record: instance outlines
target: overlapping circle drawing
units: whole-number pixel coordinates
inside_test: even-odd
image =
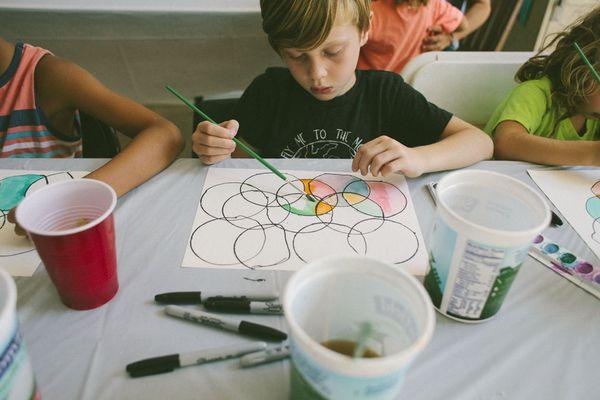
[[[49,174],[27,173],[5,177],[0,180],[0,257],[11,257],[35,251],[32,245],[26,238],[17,236],[13,233],[14,225],[8,223],[7,217],[10,210],[17,206],[27,195],[36,190],[53,182],[68,179],[73,179],[73,176],[67,172],[58,172]]]
[[[214,185],[205,190],[200,200],[200,208],[206,215],[202,222],[192,233],[189,246],[196,257],[206,263],[218,266],[244,266],[251,269],[278,266],[291,269],[294,256],[302,262],[308,262],[323,256],[333,254],[353,254],[370,255],[397,264],[410,260],[417,252],[420,244],[416,232],[395,218],[404,211],[407,205],[407,196],[394,185],[386,182],[365,180],[349,174],[324,173],[311,179],[302,179],[286,174],[293,181],[304,188],[317,201],[311,201],[288,183],[284,182],[273,174],[267,172],[254,174],[241,182],[227,182]]]
[[[592,239],[600,244],[600,181],[596,181],[592,186],[590,191],[595,195],[591,197],[586,201],[586,210],[589,215],[593,218],[593,230]]]

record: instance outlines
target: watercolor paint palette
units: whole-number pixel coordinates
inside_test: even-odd
[[[548,238],[539,234],[535,239],[529,254],[549,268],[600,299],[600,267],[593,265],[589,262],[580,258],[570,251]]]

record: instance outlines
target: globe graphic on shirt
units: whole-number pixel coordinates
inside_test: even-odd
[[[309,143],[299,148],[294,154],[293,158],[329,158],[327,159],[353,158],[356,152],[353,148],[346,143],[341,141],[329,140],[324,141],[317,141]]]

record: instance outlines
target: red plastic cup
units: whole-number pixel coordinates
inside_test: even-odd
[[[113,211],[116,205],[117,197],[113,189],[105,183],[91,179],[79,179],[55,183],[39,189],[24,199],[18,207],[16,213],[16,220],[28,233],[62,301],[67,307],[78,310],[92,309],[101,306],[113,298],[118,289]]]

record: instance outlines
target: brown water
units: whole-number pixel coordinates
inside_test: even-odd
[[[357,342],[348,340],[342,340],[334,339],[320,343],[325,347],[338,353],[353,357],[354,351],[358,344]],[[361,358],[374,358],[381,357],[381,355],[367,347],[366,347]]]

